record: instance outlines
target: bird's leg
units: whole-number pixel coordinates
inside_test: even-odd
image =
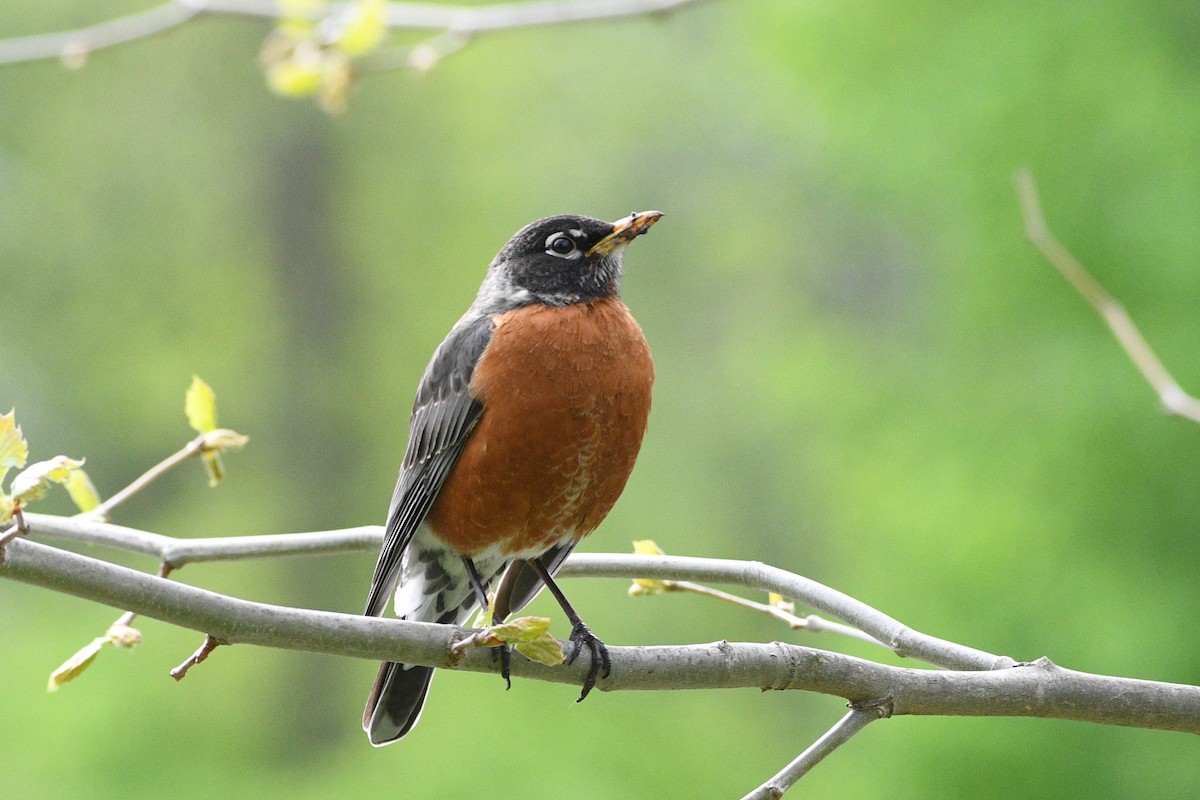
[[[468,577],[469,581],[478,601],[483,609],[487,610],[488,604],[487,589],[473,561],[468,556],[462,556],[461,559]]]
[[[569,639],[574,645],[571,654],[565,661],[569,664],[573,662],[585,644],[590,651],[591,663],[577,702],[581,702],[595,685],[598,676],[606,678],[611,674],[611,663],[606,645],[592,633],[573,608],[544,565],[538,559],[531,559],[526,562],[536,573],[555,598],[573,626]]]
[[[462,555],[461,559],[468,576],[469,581],[481,607],[486,611],[489,604],[487,590],[476,567],[471,559]],[[501,661],[501,674],[506,682],[506,688],[511,689],[510,665],[511,661],[511,654],[508,647],[503,645],[492,649],[493,661],[498,657]],[[493,620],[493,625],[499,621]]]

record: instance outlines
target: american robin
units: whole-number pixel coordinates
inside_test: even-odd
[[[475,300],[434,353],[418,387],[406,450],[388,513],[383,546],[373,575],[365,614],[379,617],[393,593],[396,615],[411,620],[461,625],[486,598],[487,587],[503,572],[496,591],[496,620],[502,620],[548,586],[571,623],[572,661],[585,646],[592,660],[579,700],[610,667],[606,647],[580,619],[552,578],[579,540],[597,527],[614,505],[633,468],[649,416],[654,368],[642,330],[618,295],[624,247],[661,218],[661,212],[647,210],[611,223],[578,215],[541,218],[516,233],[492,261]],[[432,668],[385,661],[363,712],[363,725],[373,746],[403,738],[418,721],[433,672]]]

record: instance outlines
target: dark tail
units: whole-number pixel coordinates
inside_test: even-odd
[[[433,673],[433,668],[406,665],[394,662],[383,662],[368,699],[363,717],[363,726],[372,745],[379,747],[395,741],[406,735],[416,724],[420,717]]]

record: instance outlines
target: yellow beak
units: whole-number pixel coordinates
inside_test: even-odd
[[[586,252],[585,257],[608,254],[618,247],[626,244],[647,231],[664,215],[661,211],[652,211],[636,212],[613,223],[613,231],[598,242]]]

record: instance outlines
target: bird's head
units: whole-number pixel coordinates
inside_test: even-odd
[[[663,216],[660,211],[636,212],[613,223],[583,216],[563,215],[543,218],[528,225],[515,234],[492,261],[476,302],[477,307],[492,313],[534,303],[561,306],[616,295],[619,289],[624,246],[643,233]]]

